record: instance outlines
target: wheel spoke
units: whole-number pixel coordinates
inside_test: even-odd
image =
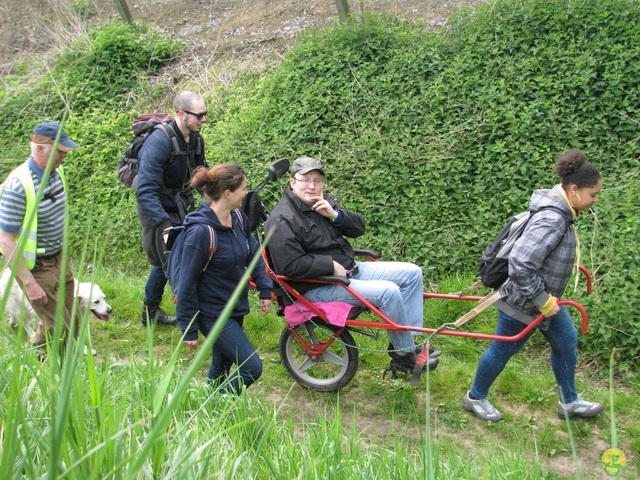
[[[297,366],[296,370],[299,372],[305,372],[317,364],[318,363],[314,361],[309,357],[303,362]],[[291,365],[294,366],[295,368],[295,365]]]
[[[322,359],[327,362],[344,367],[346,367],[348,362],[347,361],[347,356],[345,355],[341,357],[333,352],[327,350],[322,354]]]

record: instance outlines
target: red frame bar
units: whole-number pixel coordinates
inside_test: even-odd
[[[443,335],[458,336],[476,339],[506,341],[511,342],[520,340],[545,319],[542,314],[535,318],[522,332],[514,336],[505,336],[444,329],[437,331],[438,329],[422,327],[409,327],[395,323],[376,307],[358,293],[341,283],[337,283],[374,314],[379,317],[381,321],[374,321],[354,319],[348,320],[346,325],[353,327],[381,329],[400,332],[405,331],[413,331],[428,334],[436,332]],[[325,319],[325,314],[310,301],[298,292],[290,285],[291,279],[280,275],[273,275],[278,284],[294,298],[305,305],[320,319]],[[586,335],[588,328],[588,315],[583,306],[573,300],[560,300],[557,304],[572,306],[580,312],[582,321],[581,333]],[[484,297],[443,294],[433,294],[425,293],[424,298],[434,298],[473,301],[478,301]],[[335,286],[336,282],[315,279],[305,280],[306,283],[330,284]]]
[[[427,334],[437,334],[463,337],[482,340],[513,342],[521,339],[528,334],[546,318],[542,314],[537,317],[517,335],[511,337],[492,334],[477,333],[464,331],[418,327],[409,327],[397,324],[390,319],[375,306],[344,283],[321,279],[303,279],[304,283],[312,283],[338,285],[346,290],[369,310],[381,320],[373,321],[353,319],[347,320],[346,327],[337,330],[330,340],[318,346],[309,345],[298,335],[294,328],[291,328],[291,333],[312,358],[318,358],[333,342],[342,332],[347,327],[370,328],[401,332],[402,331],[412,331]],[[326,322],[325,314],[316,305],[301,294],[290,284],[296,281],[285,276],[275,274],[268,265],[268,260],[265,255],[266,266],[268,275],[293,298],[302,303],[319,318]],[[425,293],[423,295],[423,299],[440,299],[466,301],[480,301],[485,297],[454,294]],[[557,304],[571,306],[577,309],[581,316],[581,332],[584,336],[588,330],[588,315],[585,308],[580,304],[571,300],[560,300]],[[587,295],[592,292],[592,278],[589,272],[584,266],[580,265],[579,269],[585,274],[587,285]],[[373,256],[369,260],[376,261]]]

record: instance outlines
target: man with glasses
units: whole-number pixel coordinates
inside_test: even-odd
[[[142,228],[142,245],[151,268],[145,288],[141,320],[144,326],[149,322],[167,325],[176,325],[176,318],[165,313],[160,307],[167,280],[165,273],[167,265],[167,257],[163,235],[165,230],[173,225],[181,225],[186,215],[193,207],[194,201],[193,194],[189,186],[192,172],[199,166],[207,166],[204,151],[204,141],[200,131],[206,120],[207,113],[204,102],[200,96],[190,91],[184,91],[176,96],[173,103],[176,113],[174,120],[167,126],[168,132],[164,129],[156,129],[145,141],[138,154],[139,164],[137,198],[137,209]],[[177,139],[177,151],[173,145]]]
[[[0,252],[7,258],[9,267],[15,270],[15,278],[41,321],[30,340],[36,346],[42,345],[53,332],[59,296],[64,285],[63,332],[64,337],[71,327],[71,316],[74,300],[74,278],[68,259],[65,266],[64,276],[61,280],[65,217],[67,204],[67,192],[64,172],[61,164],[68,152],[79,146],[54,122],[45,122],[37,125],[31,133],[30,158],[10,173],[1,189],[0,202]],[[50,162],[51,168],[45,184],[46,169]],[[37,204],[40,189],[44,189]],[[78,324],[73,328],[76,337]]]
[[[323,167],[318,160],[308,157],[300,157],[292,164],[290,184],[284,196],[275,207],[265,224],[265,231],[272,234],[269,244],[269,250],[276,273],[295,279],[305,279],[332,275],[350,278],[350,287],[376,306],[395,323],[415,327],[423,327],[423,278],[421,269],[413,264],[401,262],[359,262],[354,260],[354,251],[345,237],[355,238],[365,234],[365,223],[360,215],[338,206],[337,198],[324,192],[325,183]],[[418,351],[411,332],[390,332],[391,342],[389,349],[392,368],[408,372],[413,370],[418,359]],[[298,291],[314,302],[329,302],[336,301],[359,305],[358,301],[343,288],[337,285],[300,284],[295,284]],[[435,369],[439,352],[431,352],[426,368]]]

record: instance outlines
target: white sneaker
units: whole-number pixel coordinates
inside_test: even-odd
[[[486,398],[479,400],[471,399],[468,391],[462,401],[463,408],[474,413],[478,418],[484,421],[497,422],[501,421],[503,419],[503,415],[497,410],[493,406],[490,401]]]
[[[558,408],[558,415],[561,419],[566,417],[570,418],[577,417],[590,418],[599,414],[604,408],[603,404],[583,400],[579,395],[578,398],[573,402],[564,404],[559,401]]]

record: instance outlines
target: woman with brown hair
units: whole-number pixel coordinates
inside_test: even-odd
[[[197,348],[199,331],[206,337],[210,332],[246,271],[251,260],[260,251],[260,246],[250,233],[249,220],[240,209],[243,199],[247,193],[245,175],[241,167],[235,164],[220,164],[209,170],[203,166],[195,170],[190,185],[202,193],[204,200],[195,211],[185,217],[184,245],[180,261],[180,279],[175,287],[177,323],[185,333],[184,342],[190,348]],[[212,349],[212,361],[208,376],[210,382],[224,393],[228,392],[237,393],[254,383],[262,374],[262,362],[243,330],[244,316],[249,312],[248,285],[242,294]],[[259,292],[261,312],[265,315],[270,311],[272,283],[267,274],[261,257],[251,274]],[[209,254],[214,237],[215,254]],[[230,375],[231,366],[235,363],[238,368]]]

